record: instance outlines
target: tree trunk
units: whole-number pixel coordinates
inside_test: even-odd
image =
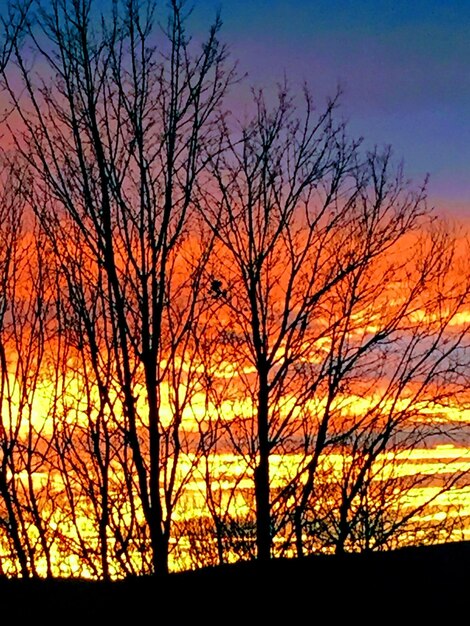
[[[157,518],[158,516],[153,515],[151,520],[150,527],[152,550],[152,563],[154,575],[162,576],[166,576],[169,574],[168,553],[168,540],[166,536],[163,532]]]
[[[269,434],[269,391],[266,372],[262,372],[260,376],[260,387],[258,401],[258,428],[259,450],[259,461],[254,474],[256,506],[256,528],[257,556],[259,560],[264,561],[269,560],[271,556],[271,545],[272,541],[271,534],[270,497],[269,460],[270,453]]]
[[[8,517],[8,529],[10,537],[12,540],[20,568],[22,578],[30,578],[30,571],[28,565],[28,560],[24,544],[20,535],[20,531],[12,500],[5,477],[5,471],[2,467],[2,473],[0,477],[0,493],[3,497],[4,502]]]
[[[157,385],[155,369],[156,357],[146,364],[146,374],[147,396],[149,415],[149,446],[150,452],[149,503],[147,521],[149,526],[152,554],[153,574],[164,575],[169,574],[168,563],[168,544],[163,527],[163,517],[160,487],[160,475],[161,470],[160,455],[159,409],[156,389]]]
[[[297,506],[295,510],[294,517],[294,522],[295,540],[297,557],[303,557],[303,547],[302,524],[303,510],[301,506]]]
[[[335,552],[338,556],[345,553],[345,544],[351,529],[349,525],[348,517],[350,502],[347,497],[347,495],[343,495],[342,502],[340,508],[340,515],[337,542],[336,540]]]

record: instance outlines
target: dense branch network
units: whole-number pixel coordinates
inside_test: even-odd
[[[171,1],[165,26],[153,1],[121,0],[99,7],[91,0],[35,0],[5,17],[2,89],[11,106],[3,125],[10,144],[2,155],[0,223],[0,561],[4,574],[116,577],[250,558],[321,551],[368,550],[402,545],[422,536],[429,540],[455,537],[459,517],[440,503],[464,484],[466,464],[455,457],[452,471],[438,467],[432,482],[423,463],[419,472],[412,460],[436,442],[467,440],[465,424],[458,416],[466,406],[469,278],[463,241],[451,233],[426,206],[425,186],[414,191],[388,149],[367,152],[338,119],[338,97],[318,111],[307,88],[298,96],[284,83],[275,100],[255,91],[242,123],[224,102],[239,80],[219,37],[221,22],[217,16],[202,44],[187,34],[190,16],[178,0]],[[33,47],[35,66],[26,50]]]

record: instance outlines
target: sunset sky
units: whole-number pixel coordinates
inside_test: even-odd
[[[470,538],[470,235],[470,0],[34,0],[23,15],[20,0],[0,0],[0,341],[0,575],[117,579],[259,558],[263,566],[273,557],[358,552]],[[428,200],[450,225],[427,210],[420,190],[429,173]],[[238,65],[239,83],[219,46],[219,38]],[[219,10],[224,24],[220,35],[210,28]],[[331,122],[331,100],[340,91],[339,109]],[[305,83],[316,110],[301,100]]]
[[[341,84],[343,91],[343,112],[353,132],[366,138],[366,146],[392,144],[396,157],[403,158],[409,175],[419,182],[426,173],[430,174],[429,195],[431,203],[450,214],[470,218],[470,0],[250,0],[196,0],[193,20],[202,28],[219,7],[224,21],[223,38],[230,46],[234,57],[240,60],[240,71],[247,71],[249,84],[269,88],[286,73],[293,87],[306,80],[321,102]]]

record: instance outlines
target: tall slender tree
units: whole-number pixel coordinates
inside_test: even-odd
[[[27,34],[43,65],[39,85],[19,47],[15,48],[17,63],[28,97],[20,97],[8,76],[5,82],[24,130],[16,145],[31,169],[36,183],[32,203],[55,255],[60,259],[67,297],[72,304],[83,342],[93,368],[101,405],[89,435],[99,439],[96,457],[101,477],[101,543],[103,551],[111,522],[106,484],[108,469],[107,434],[100,417],[106,405],[108,414],[116,414],[121,438],[132,454],[124,462],[131,478],[127,486],[129,503],[137,496],[143,517],[143,550],[150,549],[152,571],[167,573],[172,512],[181,489],[179,459],[189,452],[181,427],[194,387],[191,330],[203,305],[201,282],[203,264],[212,236],[206,237],[192,207],[192,191],[200,173],[206,148],[214,139],[215,123],[225,90],[235,75],[225,68],[226,50],[218,42],[219,18],[199,46],[193,45],[187,35],[182,4],[177,0],[170,2],[168,23],[159,36],[154,28],[156,8],[152,1],[125,0],[110,3],[102,9],[90,0],[55,0],[46,3],[36,2],[36,21]],[[89,282],[85,286],[70,253],[81,249],[80,262],[86,267]]]
[[[201,213],[212,226],[218,242],[210,272],[217,290],[214,354],[208,373],[211,379],[221,351],[227,351],[226,336],[232,337],[225,360],[232,363],[233,398],[246,400],[223,419],[233,449],[244,458],[254,481],[257,553],[263,561],[271,556],[273,539],[283,526],[286,509],[295,529],[297,552],[302,555],[305,511],[315,494],[314,485],[322,456],[342,442],[363,440],[367,461],[360,474],[417,419],[423,405],[439,407],[446,379],[451,396],[462,367],[455,369],[452,355],[462,355],[465,324],[454,333],[453,324],[468,303],[469,281],[461,276],[457,281],[451,267],[456,260],[452,237],[433,226],[433,214],[426,208],[424,188],[412,192],[400,167],[393,169],[390,150],[366,154],[357,142],[348,140],[344,125],[335,121],[335,102],[330,102],[322,114],[315,113],[309,93],[302,114],[288,90],[281,88],[277,105],[269,107],[262,93],[255,95],[253,120],[236,131],[227,127],[220,131],[226,149],[211,156],[212,188],[208,183],[201,195]],[[270,467],[273,456],[280,457],[286,476]],[[208,390],[212,403],[220,406],[212,385]],[[371,403],[362,416],[353,404],[364,407]],[[417,442],[424,430],[415,430]]]

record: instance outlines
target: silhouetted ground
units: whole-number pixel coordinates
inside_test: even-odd
[[[429,547],[409,548],[382,554],[333,556],[312,556],[302,559],[274,560],[266,565],[254,562],[170,575],[169,579],[141,578],[111,583],[64,580],[0,580],[0,595],[2,623],[50,624],[185,624],[241,624],[327,624],[333,626],[337,624],[470,624],[470,541]]]

